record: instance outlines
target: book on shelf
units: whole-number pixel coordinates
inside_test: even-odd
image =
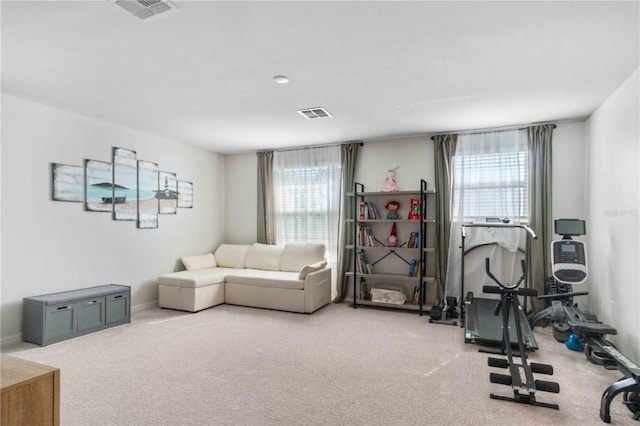
[[[417,263],[415,259],[412,259],[409,265],[409,267],[408,276],[411,277],[415,276],[416,263]]]
[[[363,277],[361,277],[360,280],[360,299],[363,300],[370,300],[371,296],[369,290],[368,285]]]
[[[369,213],[370,211],[369,219],[373,219],[377,220],[380,219],[380,215],[378,210],[375,204],[371,203],[369,205]]]
[[[417,220],[421,219],[422,211],[422,204],[421,200],[412,198],[410,200],[410,206],[409,219],[412,220]]]
[[[358,232],[357,236],[358,240],[357,242],[357,246],[362,247],[372,247],[376,246],[376,241],[370,226],[358,226]]]
[[[380,215],[378,210],[375,204],[362,200],[359,204],[359,220],[375,220],[380,219]]]
[[[413,304],[419,304],[420,300],[420,295],[421,291],[420,290],[420,286],[415,286],[413,292],[411,300],[412,305]]]
[[[423,262],[412,259],[409,265],[408,272],[407,276],[412,277],[416,277],[421,276],[422,269],[424,266]]]
[[[370,274],[374,273],[373,266],[368,260],[364,252],[359,252],[361,253],[357,253],[356,258],[357,272],[363,274]]]
[[[410,233],[407,240],[407,247],[410,248],[419,248],[421,244],[420,237],[420,233],[418,232],[410,232]]]

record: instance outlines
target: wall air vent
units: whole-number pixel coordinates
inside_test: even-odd
[[[315,107],[313,108],[309,108],[296,111],[303,116],[308,119],[327,118],[333,116],[327,110],[321,107]]]
[[[115,3],[123,8],[134,16],[144,21],[148,21],[159,16],[160,15],[165,16],[173,12],[178,11],[178,8],[171,2],[164,0],[116,0]]]

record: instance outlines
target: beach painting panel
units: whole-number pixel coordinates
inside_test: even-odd
[[[138,171],[137,175],[138,189],[138,199],[137,226],[141,229],[153,229],[158,228],[158,222],[159,200],[156,195],[159,191],[159,172],[157,164],[148,161],[138,160]]]
[[[52,163],[52,200],[57,201],[84,202],[84,168],[81,166],[71,165]]]
[[[112,212],[113,208],[112,198],[113,196],[112,171],[112,164],[106,162],[86,159],[85,162],[85,210],[95,212]]]
[[[178,208],[193,208],[193,183],[184,181],[178,181]]]
[[[118,220],[133,221],[137,220],[137,199],[138,195],[137,186],[137,165],[136,152],[131,150],[113,147],[113,216],[114,220]]]
[[[178,194],[177,177],[175,173],[159,171],[160,189],[157,194],[157,197],[159,201],[159,214],[176,214],[177,212]]]

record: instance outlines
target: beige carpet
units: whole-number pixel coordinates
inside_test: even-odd
[[[589,363],[581,352],[571,352],[552,338],[550,329],[535,329],[540,349],[529,356],[531,360],[553,364],[556,375],[536,378],[560,382],[561,394],[538,393],[538,400],[560,404],[560,410],[555,410],[489,399],[490,392],[511,395],[510,387],[489,383],[489,371],[504,372],[487,366],[487,354],[478,353],[478,346],[464,343],[461,327],[428,324],[428,319],[412,313],[368,308],[353,309],[346,304],[330,305],[311,315],[307,315],[223,305],[194,314],[154,308],[134,314],[132,323],[44,347],[23,343],[3,348],[4,353],[61,368],[61,425],[460,425],[599,425],[599,400],[605,388],[622,376]],[[612,406],[612,425],[636,424],[618,396]]]

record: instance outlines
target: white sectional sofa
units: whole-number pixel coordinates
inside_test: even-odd
[[[194,312],[224,303],[304,313],[311,313],[330,302],[331,288],[331,269],[326,267],[324,245],[311,243],[293,243],[283,246],[278,246],[255,243],[251,245],[222,244],[214,252],[203,255],[185,257],[181,259],[187,270],[162,275],[158,278],[160,307]]]

